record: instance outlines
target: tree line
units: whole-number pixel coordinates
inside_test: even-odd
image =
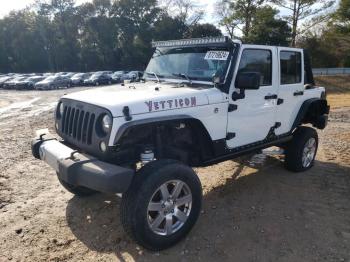
[[[332,0],[219,0],[217,4],[217,13],[220,19],[220,24],[232,38],[240,38],[247,43],[278,45],[304,48],[308,50],[311,55],[313,67],[350,67],[350,0],[340,0],[336,1]]]
[[[215,13],[224,32],[214,25],[203,22],[204,11],[190,0],[95,0],[79,5],[73,0],[51,0],[47,1],[37,0],[35,4],[22,10],[12,12],[0,20],[0,72],[40,72],[109,70],[128,69],[143,70],[152,54],[151,41],[216,36],[227,34],[234,38],[238,38],[247,43],[305,47],[311,50],[314,66],[347,66],[350,62],[349,51],[349,0],[342,0],[338,9],[330,14],[322,11],[332,8],[334,1],[326,0],[217,0]],[[291,10],[291,15],[280,15],[280,8]]]

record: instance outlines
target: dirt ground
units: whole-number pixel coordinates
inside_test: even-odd
[[[197,170],[204,188],[204,197],[202,213],[198,222],[187,238],[174,247],[159,253],[152,253],[138,246],[124,233],[119,218],[120,197],[112,195],[99,195],[86,198],[75,197],[61,187],[52,169],[44,163],[33,158],[30,149],[30,141],[35,130],[48,127],[53,131],[53,109],[58,98],[64,93],[73,91],[61,90],[46,92],[34,92],[0,91],[0,261],[268,261],[350,261],[350,94],[344,94],[337,98],[333,95],[329,96],[333,107],[329,125],[325,131],[320,132],[320,147],[315,167],[306,173],[295,174],[285,170],[280,157],[261,154],[238,161],[228,161],[218,165]],[[342,101],[340,105],[336,105],[338,100]]]

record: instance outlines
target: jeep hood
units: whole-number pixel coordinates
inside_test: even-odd
[[[162,84],[151,82],[145,83],[137,83],[126,86],[117,85],[101,88],[87,90],[70,94],[63,97],[64,98],[91,104],[99,106],[107,109],[112,113],[113,117],[119,117],[123,116],[123,111],[124,107],[128,106],[132,115],[180,109],[206,105],[214,103],[221,103],[226,101],[226,95],[216,88],[208,88],[204,89],[184,87],[176,87],[178,84]]]

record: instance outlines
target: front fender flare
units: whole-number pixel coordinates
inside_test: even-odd
[[[137,126],[139,126],[151,124],[164,124],[169,122],[176,121],[189,120],[199,122],[202,126],[208,135],[209,135],[206,129],[200,120],[192,117],[188,115],[172,115],[174,116],[170,116],[156,117],[138,120],[128,122],[122,125],[119,129],[114,139],[114,145],[118,143],[118,142],[126,131],[130,128]]]

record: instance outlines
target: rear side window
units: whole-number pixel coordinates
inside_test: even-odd
[[[301,58],[301,53],[299,52],[287,51],[281,51],[280,55],[281,73],[281,84],[283,85],[290,84],[294,84],[301,83],[302,79],[302,70],[301,65],[302,67]]]
[[[254,49],[245,49],[242,54],[239,68],[238,73],[245,72],[256,72],[261,74],[260,84],[262,86],[268,86],[272,85],[272,54],[270,50]]]

